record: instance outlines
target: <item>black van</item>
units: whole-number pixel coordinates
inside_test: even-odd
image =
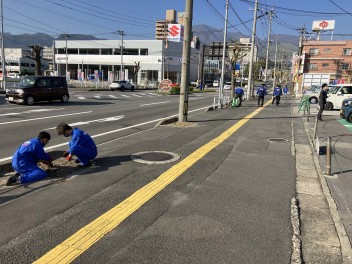
[[[64,103],[68,102],[69,98],[69,94],[68,89],[67,82],[65,77],[49,76],[26,76],[21,78],[21,79],[17,86],[6,89],[6,98],[9,103],[23,103],[29,105],[33,105],[35,102],[44,101],[60,100]]]

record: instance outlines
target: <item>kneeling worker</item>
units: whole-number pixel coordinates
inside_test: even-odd
[[[241,107],[241,104],[243,99],[244,91],[241,87],[237,87],[235,90],[235,101],[238,97],[239,98],[239,102],[238,106]]]
[[[81,164],[83,166],[89,166],[92,160],[94,160],[97,155],[97,148],[92,138],[85,132],[77,128],[73,128],[66,123],[62,122],[56,128],[58,135],[64,135],[64,137],[68,137],[72,136],[72,137],[69,143],[69,150],[63,154],[67,160],[71,160],[72,155],[76,155],[77,159],[76,162]]]
[[[23,143],[17,150],[14,155],[12,159],[12,167],[17,173],[9,178],[6,184],[7,186],[18,183],[28,183],[41,180],[47,177],[47,172],[37,166],[38,163],[43,163],[47,165],[52,166],[51,159],[48,154],[45,153],[43,148],[49,141],[51,137],[48,132],[43,131],[38,134],[37,137],[29,140]]]

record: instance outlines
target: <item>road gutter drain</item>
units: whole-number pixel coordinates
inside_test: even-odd
[[[131,155],[131,159],[136,162],[147,164],[164,164],[173,162],[181,158],[180,157],[180,156],[174,153],[163,151],[146,151],[144,152],[139,152]]]

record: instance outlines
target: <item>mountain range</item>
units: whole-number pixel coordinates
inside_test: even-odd
[[[7,48],[27,48],[31,45],[48,46],[52,46],[54,40],[61,40],[65,39],[65,35],[60,35],[59,37],[55,38],[49,35],[41,33],[13,35],[10,33],[4,33],[4,46]],[[207,25],[194,25],[192,29],[193,35],[198,37],[202,43],[208,44],[212,42],[223,42],[223,29],[217,29]],[[286,55],[286,60],[290,60],[293,52],[297,51],[298,47],[298,36],[283,34],[279,34],[277,35],[282,53]],[[92,35],[76,34],[70,34],[69,40],[96,40],[100,39]],[[258,55],[260,58],[265,57],[266,52],[267,38],[263,39],[259,39],[258,46]],[[235,33],[229,30],[227,36],[227,40],[230,41],[239,40],[239,38],[251,38],[251,35],[244,35],[240,33]],[[275,53],[275,42],[272,39],[269,54]],[[274,59],[271,54],[270,59]]]

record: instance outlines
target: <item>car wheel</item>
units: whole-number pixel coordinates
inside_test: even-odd
[[[351,112],[346,120],[347,122],[352,123],[352,114]]]
[[[331,102],[327,102],[325,106],[325,110],[333,110],[333,104]]]
[[[65,95],[62,95],[61,100],[62,103],[67,103],[69,100],[69,96],[67,94],[63,94]]]
[[[121,91],[124,91],[125,89],[125,87],[123,86],[121,86]]]
[[[317,104],[318,103],[318,99],[315,97],[311,97],[309,100],[311,104]]]
[[[132,86],[131,89],[131,91],[134,91],[134,86]]]
[[[26,104],[29,105],[33,105],[35,101],[34,97],[32,96],[28,96],[25,101]]]

